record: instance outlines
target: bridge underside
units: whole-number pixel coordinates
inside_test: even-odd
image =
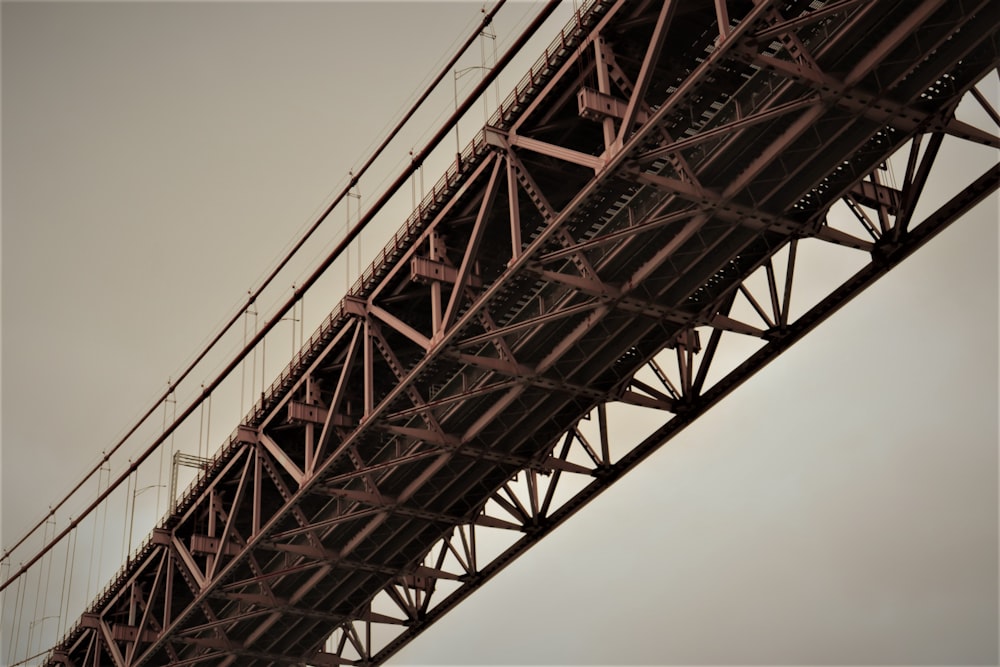
[[[446,189],[399,233],[357,292],[339,304],[175,511],[57,648],[50,665],[182,665],[379,664],[810,329],[997,188],[997,168],[973,177],[962,193],[919,220],[915,210],[944,136],[1000,148],[996,135],[955,119],[957,103],[997,64],[1000,4],[987,0],[872,0],[724,2],[596,0],[565,30],[463,157]],[[812,309],[793,310],[805,243],[837,246],[855,255],[861,270],[830,285]],[[662,426],[636,443],[609,427],[620,406],[658,412]],[[903,183],[887,184],[882,167],[893,153],[907,156]],[[726,344],[747,339],[755,343],[734,362]]]

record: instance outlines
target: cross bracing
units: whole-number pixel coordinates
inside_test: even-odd
[[[177,507],[50,657],[67,664],[371,664],[386,658],[745,379],[996,187],[996,167],[971,179],[962,193],[928,216],[915,218],[915,208],[943,135],[998,147],[994,128],[984,131],[954,119],[956,103],[997,63],[997,8],[989,3],[605,3],[590,6],[570,48],[553,52],[550,63],[474,142],[447,192],[400,233],[369,276],[334,312]],[[793,310],[803,244],[836,243],[864,258],[864,268],[803,313]],[[622,443],[610,428],[609,409],[619,403],[662,412],[665,426],[638,443]],[[720,372],[713,364],[740,335],[761,341],[748,358]],[[879,175],[893,153],[908,156],[904,182],[892,188]],[[508,531],[513,543],[490,559],[477,549],[489,531]],[[847,208],[855,223],[844,225],[830,215],[834,206]]]

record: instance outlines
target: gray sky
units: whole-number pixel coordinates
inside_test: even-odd
[[[983,204],[799,344],[405,649],[394,664],[985,664],[997,662],[997,407],[998,201]],[[475,3],[216,3],[4,3],[2,10],[2,543],[7,547],[59,497],[157,395],[347,176],[480,14]],[[993,157],[954,149],[945,168],[973,179]],[[212,450],[235,425],[240,410],[218,408],[212,419]],[[532,5],[517,3],[497,26],[498,38],[511,40]],[[419,130],[432,131],[453,101],[450,82]],[[344,287],[330,287],[328,303],[307,302],[307,336]],[[392,156],[384,173],[394,175],[420,138],[412,135]],[[287,361],[289,337],[273,353],[274,371]],[[362,182],[363,197],[379,189],[377,178]],[[401,209],[383,224],[394,230],[407,211]],[[500,87],[505,95],[526,64]],[[544,31],[546,44],[566,14]],[[427,167],[428,186],[442,172]]]

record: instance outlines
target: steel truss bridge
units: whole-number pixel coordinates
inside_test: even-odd
[[[975,84],[997,67],[1000,4],[992,0],[665,0],[595,0],[581,9],[442,181],[308,342],[173,510],[46,658],[47,665],[375,665],[384,661],[784,350],[997,188],[998,166],[970,176],[961,192],[935,210],[916,213],[944,137],[1000,148],[998,136],[954,117],[960,99],[973,98],[999,123],[1000,119]],[[801,312],[794,310],[808,243],[846,247],[863,267]],[[611,428],[610,414],[620,403],[659,412],[661,427],[637,443]],[[884,166],[891,155],[905,156],[902,183],[887,183]],[[758,342],[734,361],[728,346],[749,338]],[[503,547],[487,550],[488,534],[509,536]]]

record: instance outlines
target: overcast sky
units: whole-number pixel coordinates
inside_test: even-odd
[[[778,360],[400,653],[393,664],[993,664],[998,660],[997,557],[998,200],[981,205]],[[408,100],[481,16],[474,3],[103,3],[4,3],[2,9],[2,544],[8,546],[60,496],[157,395],[363,158]],[[996,155],[957,148],[946,153],[946,169],[972,180]],[[535,6],[516,2],[496,28],[499,39],[511,40]],[[450,80],[419,131],[432,131],[453,102]],[[213,420],[212,449],[236,424],[239,410]],[[331,288],[328,303],[308,302],[306,335],[339,295]],[[393,175],[421,139],[415,134],[388,160]],[[362,197],[376,192],[380,178],[361,183]],[[544,36],[545,44],[566,18],[565,11]],[[384,224],[393,229],[402,222],[403,210]],[[525,65],[502,85],[505,95]]]

